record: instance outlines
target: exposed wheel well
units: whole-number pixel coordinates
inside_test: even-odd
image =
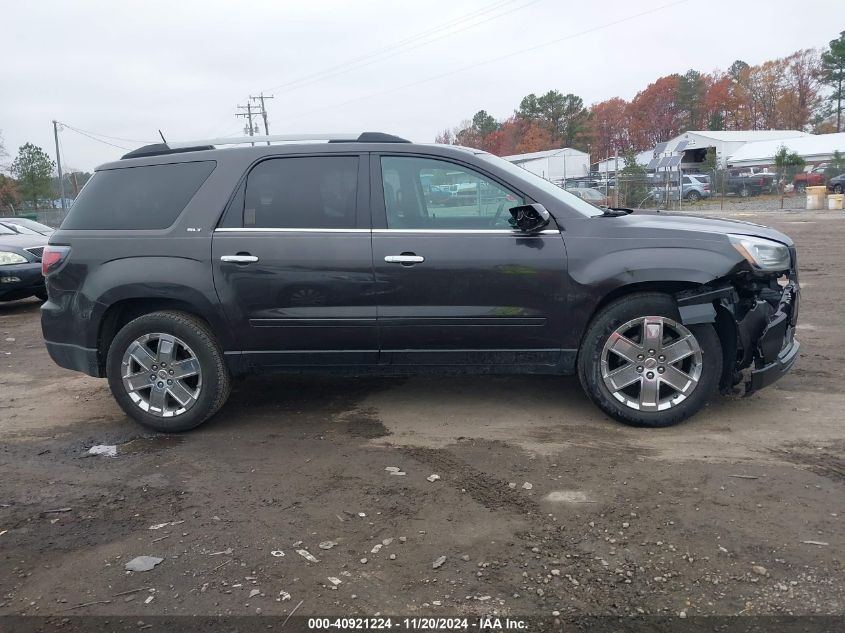
[[[106,311],[101,319],[97,342],[98,360],[101,375],[105,375],[105,364],[109,348],[117,332],[125,325],[137,317],[154,312],[165,310],[172,310],[188,313],[208,323],[192,304],[174,299],[164,299],[134,298],[119,301],[111,305]]]
[[[653,282],[643,282],[626,285],[615,289],[606,295],[596,306],[588,322],[592,322],[596,314],[608,304],[624,296],[635,293],[644,292],[661,292],[672,295],[684,290],[695,288],[701,285],[693,282],[671,281],[657,281]]]

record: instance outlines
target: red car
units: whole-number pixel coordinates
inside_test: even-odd
[[[824,172],[826,168],[827,164],[821,164],[814,167],[810,172],[803,172],[795,175],[793,181],[795,191],[800,193],[805,191],[807,186],[822,186],[825,184],[824,179]]]

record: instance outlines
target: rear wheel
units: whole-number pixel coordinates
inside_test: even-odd
[[[639,293],[627,296],[610,304],[596,316],[585,334],[579,354],[578,371],[582,385],[589,397],[606,413],[618,421],[634,426],[663,427],[679,423],[696,413],[716,392],[722,369],[722,353],[718,336],[710,324],[683,326],[674,300],[667,295],[659,293]]]
[[[844,189],[842,184],[836,184],[834,187],[834,192],[837,194],[842,194]]]
[[[141,316],[128,323],[119,331],[110,345],[107,360],[107,374],[111,390],[117,402],[126,413],[142,424],[160,432],[178,432],[193,429],[209,418],[225,403],[230,391],[230,377],[224,363],[222,350],[206,323],[190,314],[180,312],[162,311]]]
[[[701,199],[701,197],[700,193],[694,190],[688,193],[686,197],[688,201],[693,202],[695,202]]]
[[[797,193],[804,193],[806,190],[806,184],[802,183],[798,183],[794,188]]]

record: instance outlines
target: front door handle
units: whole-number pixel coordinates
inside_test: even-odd
[[[233,263],[239,263],[241,264],[258,262],[259,258],[256,256],[245,254],[239,254],[237,255],[224,255],[220,258],[222,262]]]
[[[421,263],[425,261],[425,257],[412,254],[403,254],[401,255],[391,255],[385,256],[384,261],[388,263],[413,264],[417,263]]]

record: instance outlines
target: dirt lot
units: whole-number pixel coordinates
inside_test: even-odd
[[[286,614],[299,604],[298,614],[579,614],[845,614],[845,398],[841,379],[845,358],[845,216],[840,212],[748,212],[725,215],[772,225],[792,235],[798,244],[804,292],[799,330],[803,353],[792,373],[775,386],[745,399],[721,399],[685,425],[665,430],[637,430],[611,422],[587,402],[575,380],[550,377],[490,377],[379,379],[257,377],[239,382],[228,405],[206,427],[178,437],[155,436],[128,420],[111,400],[105,382],[56,368],[43,349],[36,301],[0,305],[0,614],[134,614]],[[123,565],[141,554],[165,559],[150,572],[126,572]],[[119,444],[117,458],[85,456],[94,444]]]

